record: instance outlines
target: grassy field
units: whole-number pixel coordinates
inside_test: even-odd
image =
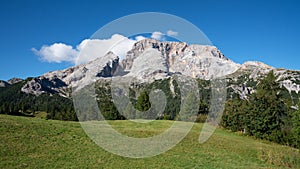
[[[300,155],[299,150],[265,141],[258,140],[249,137],[241,136],[237,133],[232,133],[221,129],[217,129],[213,136],[204,144],[198,144],[199,132],[201,128],[202,124],[196,124],[186,138],[173,148],[165,153],[154,157],[141,159],[132,159],[118,156],[105,151],[91,140],[86,135],[78,122],[71,122],[48,120],[34,118],[0,115],[0,168],[86,168],[187,168],[288,168],[300,168]],[[127,121],[109,121],[119,131],[130,136],[141,137],[147,137],[161,132],[173,123],[170,121],[155,121],[150,124],[137,124]]]

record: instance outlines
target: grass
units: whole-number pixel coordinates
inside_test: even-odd
[[[213,135],[206,143],[202,144],[198,143],[199,132],[202,126],[201,124],[196,124],[187,136],[177,145],[172,149],[160,155],[154,157],[141,159],[133,159],[119,156],[109,153],[98,146],[86,135],[78,122],[70,122],[49,120],[34,118],[0,115],[0,168],[86,168],[188,168],[290,168],[300,168],[300,150],[244,136],[221,129],[217,129]],[[173,121],[156,121],[144,124],[127,121],[110,121],[109,123],[117,130],[126,135],[138,137],[146,137],[161,133],[165,129],[171,125]]]

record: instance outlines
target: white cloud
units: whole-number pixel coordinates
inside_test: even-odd
[[[147,38],[143,36],[136,36],[135,39],[137,41],[139,41],[145,39]]]
[[[49,46],[45,45],[44,44],[40,50],[38,50],[34,48],[31,49],[36,55],[40,56],[41,60],[49,62],[54,62],[58,63],[65,62],[73,62],[74,58],[76,58],[78,54],[78,51],[74,49],[73,48],[72,46],[61,43],[55,43]]]
[[[115,44],[110,51],[111,51],[117,55],[122,59],[125,58],[127,52],[132,49],[133,45],[137,42],[136,40],[132,40],[125,37],[122,37],[124,38],[116,43]]]
[[[136,41],[134,40],[128,39],[128,38],[118,34],[114,34],[110,39],[87,39],[83,41],[77,46],[77,50],[81,52],[80,53],[77,58],[76,56],[75,63],[76,65],[89,62],[99,57],[103,56],[110,51],[111,51],[117,55],[121,58],[124,58],[127,51],[131,49],[133,45]]]
[[[95,59],[98,57],[104,56],[107,52],[111,51],[120,57],[121,59],[125,57],[126,52],[130,50],[135,42],[138,42],[135,40],[131,40],[124,36],[118,34],[114,34],[111,38],[107,39],[85,39],[78,45],[74,49],[72,46],[61,43],[55,43],[49,46],[45,45],[39,50],[32,48],[32,51],[42,59],[43,61],[59,63],[64,62],[70,62],[76,65],[86,63]]]
[[[164,37],[163,33],[156,31],[157,32],[153,32],[151,36],[151,38],[158,40],[164,40],[164,39],[163,35]]]
[[[172,31],[173,30],[168,30],[167,33],[168,36],[178,36],[178,32]]]

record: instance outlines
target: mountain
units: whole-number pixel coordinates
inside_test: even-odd
[[[202,79],[210,79],[213,77],[218,77],[233,73],[242,66],[235,63],[227,58],[214,46],[194,45],[188,45],[183,42],[162,42],[152,39],[145,39],[136,43],[131,50],[127,52],[125,59],[121,60],[114,53],[110,52],[104,56],[85,64],[61,70],[46,73],[27,82],[22,88],[22,92],[38,95],[44,93],[57,93],[65,97],[69,96],[68,92],[71,87],[84,86],[93,81],[114,76],[124,75],[125,76],[132,76],[138,79],[149,82],[155,80],[169,77],[173,74],[179,74]]]
[[[23,81],[23,79],[14,77],[15,78],[10,79],[7,81],[10,85],[18,83],[22,81]]]
[[[135,43],[130,51],[128,51],[125,58],[121,58],[112,52],[108,52],[105,56],[100,57],[88,63],[68,68],[63,70],[59,70],[46,73],[38,77],[28,78],[24,80],[15,78],[8,81],[0,81],[0,90],[3,91],[0,95],[0,101],[5,102],[12,107],[14,102],[7,102],[7,98],[14,94],[10,92],[19,93],[24,99],[29,98],[34,101],[34,97],[39,97],[51,99],[47,97],[58,96],[67,99],[68,104],[71,99],[72,91],[83,88],[95,81],[98,87],[102,86],[101,90],[106,90],[110,93],[109,87],[107,86],[113,77],[121,76],[136,80],[143,84],[147,84],[151,86],[154,83],[170,90],[173,95],[176,94],[173,79],[174,76],[186,76],[198,79],[204,84],[199,86],[209,87],[208,80],[219,77],[225,77],[227,84],[227,98],[231,98],[238,96],[243,99],[247,99],[248,96],[256,92],[256,87],[259,82],[266,74],[272,70],[278,76],[277,81],[281,83],[282,92],[285,96],[292,99],[292,105],[296,108],[299,101],[300,93],[300,71],[296,71],[284,69],[278,69],[257,61],[249,61],[241,65],[236,63],[224,56],[218,48],[214,46],[201,45],[193,44],[189,45],[184,42],[162,42],[152,39],[145,39]],[[137,99],[140,89],[131,87],[135,94],[133,97]],[[105,96],[107,101],[111,101],[111,96]],[[157,80],[162,80],[161,84],[156,83]],[[7,111],[7,104],[2,109]],[[35,109],[39,110],[39,103]],[[104,95],[106,94],[102,91],[98,91]],[[52,106],[53,105],[48,105],[48,108]]]
[[[23,79],[17,78],[14,78],[10,79],[8,81],[0,80],[0,87],[6,87],[20,82],[24,80]]]
[[[131,50],[127,52],[126,57],[122,60],[112,52],[107,53],[106,55],[88,63],[63,70],[53,71],[32,79],[25,84],[20,91],[36,95],[44,93],[58,94],[64,97],[70,97],[70,91],[71,87],[83,87],[90,83],[101,79],[110,78],[113,76],[118,76],[133,77],[141,81],[150,83],[157,79],[162,79],[170,77],[175,74],[185,75],[191,77],[208,80],[212,78],[226,76],[228,79],[228,90],[238,94],[243,98],[248,94],[255,92],[255,86],[258,80],[271,70],[274,71],[283,87],[287,89],[290,94],[298,95],[300,88],[300,75],[299,71],[295,71],[284,69],[278,69],[257,61],[252,61],[246,62],[242,65],[235,63],[223,55],[220,50],[214,46],[200,45],[189,45],[184,42],[162,42],[152,39],[144,39],[134,44]],[[2,81],[1,86],[7,86],[8,84]]]

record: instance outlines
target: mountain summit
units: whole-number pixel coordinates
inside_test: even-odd
[[[152,49],[153,54],[158,52],[164,63],[166,71],[166,73],[171,74],[177,73],[188,76],[196,78],[207,79],[224,76],[228,74],[232,73],[238,69],[240,65],[235,63],[224,56],[217,48],[213,46],[199,45],[188,45],[184,42],[160,42],[156,40],[152,39],[144,39],[134,44],[132,50],[128,51],[126,57],[121,64],[125,71],[130,71],[134,64],[143,64],[139,62],[144,62],[147,60],[139,59],[135,59],[145,56],[143,55],[146,51],[150,55],[149,49]],[[155,68],[156,64],[154,61],[153,65],[150,58],[147,65],[152,64]]]

